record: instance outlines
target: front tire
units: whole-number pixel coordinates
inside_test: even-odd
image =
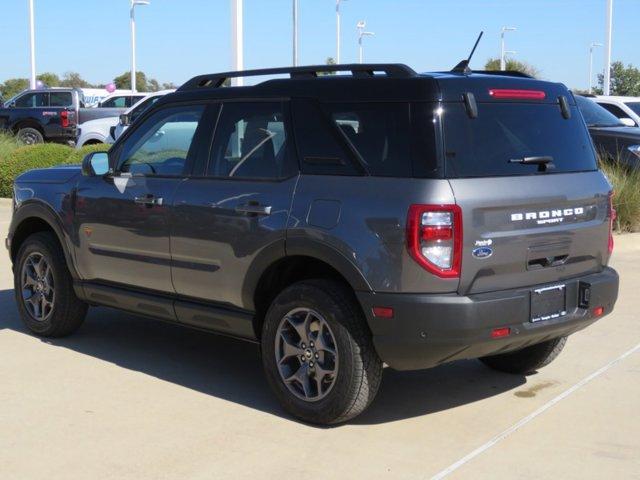
[[[483,363],[493,369],[506,373],[527,375],[533,373],[552,362],[560,353],[563,349],[568,337],[561,337],[556,339],[550,340],[539,344],[533,345],[517,351],[501,354],[480,358]]]
[[[375,351],[363,313],[350,291],[340,283],[326,280],[309,280],[296,283],[283,290],[274,300],[265,317],[262,335],[262,360],[267,379],[272,389],[285,410],[298,419],[315,424],[336,424],[352,419],[364,411],[374,399],[380,384],[382,373],[382,363]]]
[[[88,308],[86,304],[77,298],[73,289],[73,284],[62,249],[54,235],[48,232],[39,232],[28,237],[19,249],[14,266],[14,289],[16,301],[21,318],[28,329],[39,336],[48,337],[62,337],[75,332],[83,322]]]

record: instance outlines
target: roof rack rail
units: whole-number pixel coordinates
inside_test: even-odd
[[[472,73],[489,75],[504,76],[508,76],[526,78],[536,78],[526,73],[514,70],[473,70]]]
[[[263,76],[281,74],[289,74],[291,79],[316,78],[322,73],[329,72],[350,72],[355,77],[372,77],[377,72],[384,72],[388,77],[401,78],[408,78],[418,75],[413,69],[403,64],[340,64],[336,65],[319,65],[262,69],[226,72],[196,76],[184,83],[177,91],[185,91],[203,88],[217,88],[222,86],[226,80],[233,78],[255,76]]]

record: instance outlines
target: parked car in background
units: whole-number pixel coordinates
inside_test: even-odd
[[[101,100],[97,103],[96,108],[129,108],[148,95],[148,93],[139,93],[117,94],[117,93],[108,96]]]
[[[451,72],[420,74],[399,64],[324,65],[197,76],[144,111],[108,152],[93,152],[84,158],[82,166],[33,170],[15,179],[13,215],[6,242],[13,265],[15,298],[24,325],[37,335],[59,338],[80,328],[89,307],[101,305],[260,343],[263,368],[268,382],[284,409],[301,420],[321,424],[343,423],[364,411],[374,399],[381,381],[384,363],[397,370],[420,370],[456,360],[478,358],[491,369],[520,376],[533,374],[559,356],[568,336],[611,314],[618,295],[618,275],[608,264],[613,250],[611,185],[599,169],[591,139],[570,92],[563,85],[509,74],[473,72],[461,65]],[[243,88],[221,88],[231,77],[266,76],[267,81]],[[352,72],[348,75],[317,75],[327,71]],[[290,78],[268,78],[281,73]]]
[[[595,102],[595,98],[575,95],[577,104],[587,125],[597,151],[603,160],[615,160],[635,168],[640,166],[640,128],[627,126],[617,117]]]
[[[143,112],[154,104],[154,103],[167,94],[175,92],[175,89],[168,89],[148,94],[144,99],[140,101],[128,110],[121,114],[114,128],[109,136],[109,143],[112,143],[120,137],[127,129]]]
[[[120,117],[106,117],[103,118],[92,120],[79,125],[77,129],[77,133],[76,148],[80,148],[86,145],[105,143],[113,143],[113,140],[109,138],[113,128],[117,123]]]
[[[70,143],[75,142],[77,134],[76,129],[77,125],[97,118],[110,117],[116,117],[126,109],[122,108],[85,108],[83,95],[81,89],[65,88],[52,88],[46,89],[26,90],[5,103],[4,108],[0,109],[0,129],[13,132],[24,144],[32,144],[45,142]]]
[[[165,90],[146,95],[145,97],[123,113],[118,117],[108,117],[87,122],[78,126],[76,147],[80,148],[85,145],[103,143],[113,143],[128,127],[136,118],[159,99],[163,96],[176,90]]]
[[[595,102],[607,110],[621,120],[626,126],[640,127],[640,97],[610,96],[597,96],[593,98]]]

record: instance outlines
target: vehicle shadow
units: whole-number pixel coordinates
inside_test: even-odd
[[[105,308],[92,308],[83,327],[74,335],[60,339],[41,339],[46,343],[78,352],[191,389],[281,417],[290,419],[281,409],[270,391],[263,374],[257,345],[128,314]],[[462,361],[419,372],[402,372],[386,369],[379,394],[370,409],[352,422],[359,425],[387,423],[445,410],[484,399],[518,387],[526,382],[525,377],[496,373],[474,361]],[[12,290],[0,290],[0,311],[5,312],[0,319],[0,330],[8,329],[25,334],[29,334],[20,320],[15,304]]]

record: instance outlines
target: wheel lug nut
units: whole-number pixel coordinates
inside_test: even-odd
[[[313,348],[314,347],[314,343],[312,342],[310,342],[310,347]]]
[[[303,349],[306,348],[306,347],[305,343],[301,343],[303,344],[301,345]]]
[[[314,366],[314,362],[312,360],[309,364],[310,367],[313,367]]]
[[[317,352],[315,355],[316,360],[317,359],[319,358],[319,354]]]

